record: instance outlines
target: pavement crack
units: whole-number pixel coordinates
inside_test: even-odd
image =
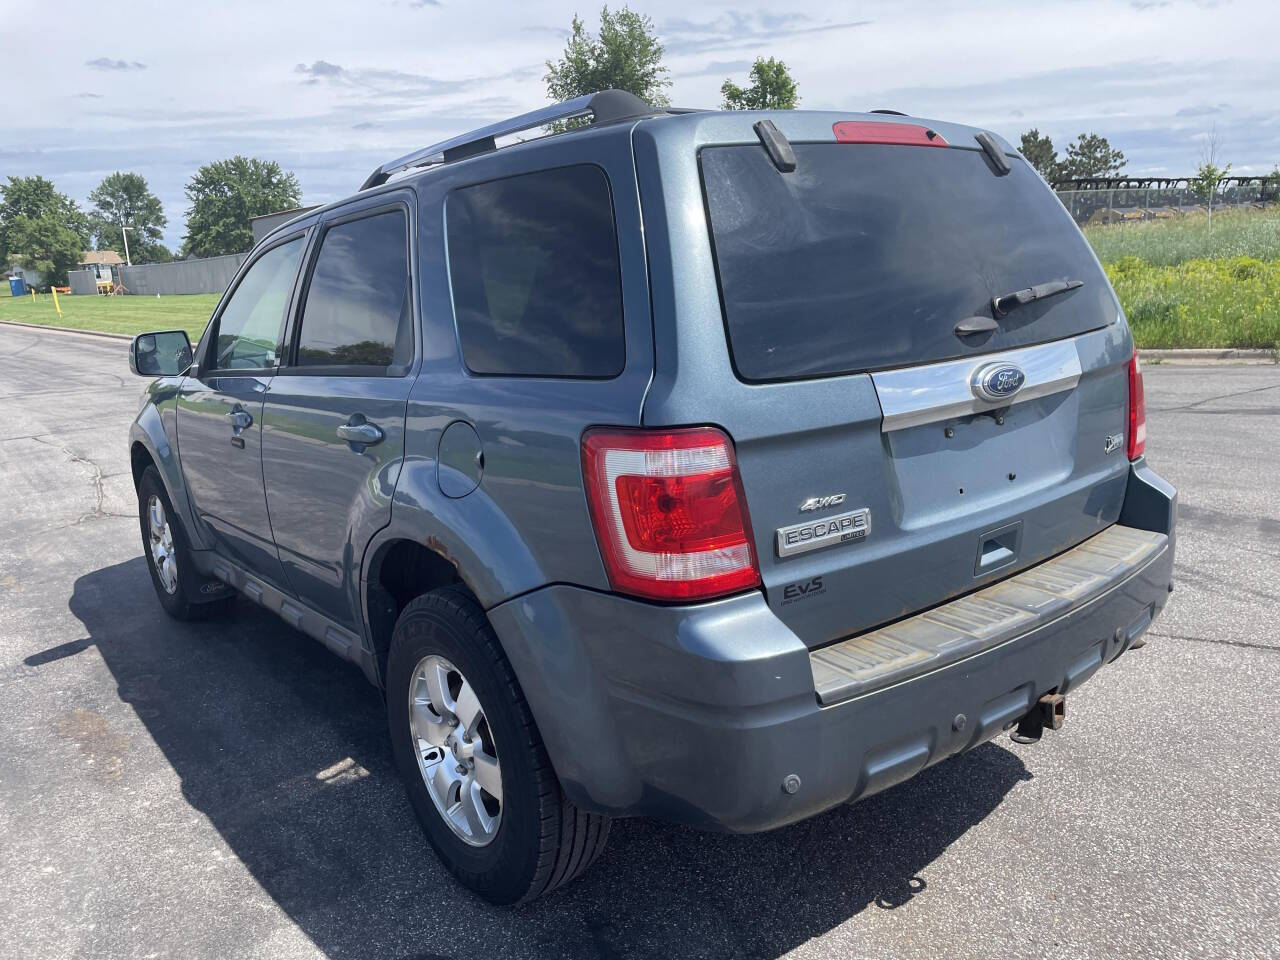
[[[1166,634],[1153,631],[1148,631],[1149,636],[1160,638],[1231,646],[1243,648],[1276,652],[1280,652],[1280,647],[1266,644],[1244,641],[1240,641],[1185,635]]]
[[[1170,407],[1148,407],[1149,412],[1173,412],[1189,410],[1213,402],[1252,394],[1280,388],[1280,384],[1270,384],[1270,385],[1243,390],[1210,397],[1187,404]]]
[[[88,514],[84,514],[71,525],[77,524],[89,519],[96,519],[113,516],[122,516],[117,514],[111,514],[104,509],[105,490],[103,481],[104,475],[102,468],[97,462],[74,452],[64,445],[60,444],[53,440],[45,439],[40,436],[34,436],[29,439],[44,445],[57,449],[73,462],[88,466],[92,471],[91,480],[94,486],[95,497],[93,511]]]

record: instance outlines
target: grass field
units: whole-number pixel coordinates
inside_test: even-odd
[[[1211,228],[1205,216],[1191,216],[1186,219],[1091,227],[1084,232],[1103,264],[1124,308],[1138,346],[1148,348],[1221,347],[1276,349],[1280,346],[1280,207],[1266,210],[1223,211],[1215,214]]]
[[[155,297],[131,296],[59,296],[57,300],[63,315],[59,317],[51,294],[39,294],[34,301],[30,295],[23,297],[0,296],[0,321],[17,322],[132,335],[145,331],[167,329],[185,329],[194,343],[203,330],[219,298],[219,294]]]
[[[1211,227],[1206,216],[1193,214],[1178,220],[1154,220],[1135,223],[1088,227],[1083,232],[1103,263],[1113,263],[1127,256],[1136,256],[1155,266],[1173,266],[1189,260],[1230,258],[1243,256],[1266,260],[1280,260],[1280,207],[1273,206],[1264,211],[1231,209],[1215,212]]]

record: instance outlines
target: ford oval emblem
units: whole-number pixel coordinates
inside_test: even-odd
[[[998,362],[985,365],[976,370],[971,380],[971,386],[974,393],[978,398],[990,402],[998,402],[1010,399],[1020,391],[1025,382],[1025,374],[1017,365],[1006,362]]]

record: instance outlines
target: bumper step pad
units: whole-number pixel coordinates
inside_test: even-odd
[[[809,655],[818,699],[824,705],[835,703],[968,657],[1025,634],[1084,605],[1139,572],[1167,546],[1168,538],[1163,534],[1114,525],[1072,549],[1009,578],[915,616],[814,651]]]

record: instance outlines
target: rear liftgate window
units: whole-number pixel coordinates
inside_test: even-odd
[[[731,349],[738,375],[752,381],[799,379],[921,364],[1061,339],[1112,323],[1118,315],[1106,281],[1083,237],[1056,198],[1023,161],[1011,158],[1012,171],[999,176],[981,149],[865,143],[797,143],[795,171],[780,173],[761,144],[703,148],[700,162]],[[993,298],[1064,279],[1082,285],[1001,313],[992,308]],[[995,330],[959,336],[956,325],[978,316]]]
[[[622,372],[625,352],[618,249],[609,186],[601,168],[578,164],[460,188],[447,201],[447,236],[451,284],[465,364],[474,374],[590,378],[610,378]]]

